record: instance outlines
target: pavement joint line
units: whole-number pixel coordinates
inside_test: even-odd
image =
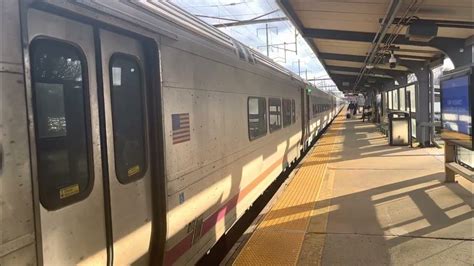
[[[463,241],[474,242],[474,239],[468,238],[463,238],[441,237],[419,236],[411,235],[407,235],[385,234],[378,234],[356,233],[334,232],[316,232],[312,231],[314,232],[306,232],[306,234],[323,235],[348,235],[361,236],[382,237],[394,237],[413,238],[438,240]]]

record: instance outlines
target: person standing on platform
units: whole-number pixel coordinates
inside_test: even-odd
[[[351,116],[354,111],[353,111],[355,108],[355,106],[353,102],[349,102],[351,103],[349,104],[347,109],[346,118],[350,118]]]

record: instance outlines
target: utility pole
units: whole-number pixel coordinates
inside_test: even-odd
[[[268,28],[268,24],[265,24],[266,38],[266,50],[267,54],[266,52],[267,57],[269,57],[269,46],[270,48],[269,43]]]
[[[270,49],[275,49],[279,51],[283,50],[284,54],[283,55],[283,59],[286,64],[287,60],[287,52],[292,52],[296,54],[298,53],[297,40],[297,35],[296,29],[294,37],[295,39],[294,44],[293,42],[287,43],[289,42],[277,43],[278,44],[272,43],[270,45],[270,41],[271,37],[270,34],[272,30],[278,35],[278,27],[272,27],[265,23],[265,27],[256,29],[257,33],[257,37],[259,35],[259,31],[261,30],[265,30],[265,45],[259,46],[257,46],[257,49],[265,48],[265,53],[267,57],[270,57]],[[294,50],[288,49],[288,45],[294,45],[292,44],[296,45]]]
[[[270,44],[270,34],[269,36],[271,30],[275,30],[276,34],[278,34],[278,27],[269,27],[268,23],[267,25],[266,23],[264,28],[258,28],[256,29],[257,33],[257,37],[258,35],[260,30],[265,30],[265,40],[266,56],[269,57],[270,53],[270,47],[273,47],[273,44]],[[258,46],[257,49],[264,47],[262,46]]]

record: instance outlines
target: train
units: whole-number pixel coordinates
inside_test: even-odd
[[[161,1],[39,0],[1,1],[0,120],[0,172],[1,234],[0,265],[191,265],[196,263],[232,226],[277,177],[300,158],[344,106],[343,100],[319,89],[257,52],[171,4]]]

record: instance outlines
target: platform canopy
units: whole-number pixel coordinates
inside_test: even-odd
[[[474,0],[366,0],[362,1],[346,0],[277,0],[280,6],[313,50],[330,76],[342,91],[359,91],[379,86],[389,81],[397,80],[404,77],[418,67],[439,65],[447,55],[456,67],[473,62],[472,46],[474,38]],[[397,59],[397,64],[390,66],[389,60],[392,55]]]

